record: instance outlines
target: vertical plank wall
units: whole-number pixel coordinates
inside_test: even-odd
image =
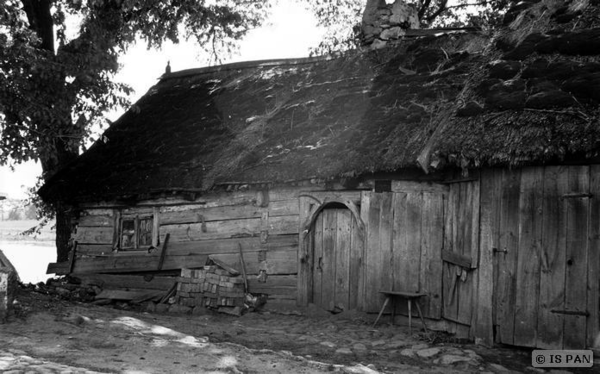
[[[393,192],[363,192],[362,197],[361,213],[365,219],[367,238],[365,256],[365,279],[364,310],[368,312],[378,312],[383,300],[379,291],[384,290],[411,292],[423,292],[428,294],[423,303],[423,313],[430,318],[439,319],[441,315],[442,285],[440,276],[442,267],[441,252],[443,237],[444,211],[444,187],[410,182],[394,182]],[[399,313],[407,313],[404,303],[396,306]]]
[[[447,320],[453,322],[451,331],[462,337],[468,337],[473,318],[475,287],[479,255],[480,183],[478,175],[466,180],[457,178],[457,182],[449,184],[448,200],[446,206],[443,249],[444,253],[452,254],[470,262],[470,266],[460,265],[447,259],[443,264],[443,317]]]
[[[367,240],[365,258],[365,312],[377,312],[383,301],[378,291],[385,289],[427,293],[425,313],[429,318],[450,320],[449,328],[459,336],[512,345],[553,349],[576,349],[591,345],[599,331],[600,243],[600,166],[557,166],[483,170],[478,181],[450,184],[446,191],[431,191],[426,184],[397,182],[391,192],[363,192],[361,212],[367,226]],[[470,269],[441,259],[441,249],[472,259]],[[386,222],[391,213],[392,227]]]
[[[599,223],[598,166],[557,166],[524,168],[519,170],[491,170],[484,173],[481,184],[488,187],[482,189],[481,266],[484,257],[489,258],[492,251],[494,277],[492,305],[492,322],[495,327],[495,341],[506,344],[553,349],[578,349],[591,345],[598,331],[599,246],[598,239]],[[483,319],[486,308],[478,303],[489,303],[489,299],[478,300],[476,321]],[[483,325],[477,325],[476,335],[490,336]],[[477,293],[484,297],[484,291],[479,289]],[[500,207],[498,212],[488,207]],[[502,199],[493,201],[497,194]],[[482,286],[482,275],[478,287]]]

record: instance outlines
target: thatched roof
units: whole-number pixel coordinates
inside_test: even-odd
[[[384,50],[349,53],[337,58],[240,63],[168,74],[106,131],[102,139],[39,190],[44,198],[76,201],[106,199],[171,191],[206,191],[219,184],[277,182],[357,176],[372,172],[421,167],[428,170],[449,166],[470,167],[520,165],[559,161],[570,156],[596,157],[600,148],[600,31],[598,1],[576,0],[568,3],[549,0],[533,3],[513,14],[513,20],[502,33],[421,31]]]

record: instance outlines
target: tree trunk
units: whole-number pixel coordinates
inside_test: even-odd
[[[55,239],[57,254],[56,262],[63,262],[68,261],[71,248],[70,240],[72,231],[72,219],[70,209],[61,202],[56,203],[56,239]]]
[[[54,205],[56,217],[56,238],[57,262],[67,261],[71,247],[70,239],[72,230],[72,220],[73,216],[72,207],[58,200]],[[44,179],[46,182],[57,172],[71,162],[78,156],[78,152],[69,148],[69,146],[62,139],[56,139],[54,143],[54,150],[53,154],[41,160]]]
[[[30,29],[36,33],[41,40],[40,48],[46,51],[51,55],[55,56],[54,27],[51,9],[53,0],[22,0],[23,7],[28,19]],[[57,137],[60,132],[55,129],[48,129],[48,133],[55,137],[51,145],[47,145],[49,149],[39,155],[43,171],[43,177],[46,182],[57,172],[73,160],[78,154],[77,149],[72,149],[63,138]],[[56,218],[56,238],[57,262],[67,261],[69,256],[72,225],[72,208],[60,201],[54,203]],[[64,107],[65,97],[56,97],[57,103],[50,103],[48,107],[54,109]],[[49,84],[55,84],[57,88],[64,83],[64,76],[53,82],[45,82]],[[61,117],[65,121],[69,121],[70,115],[70,108],[61,108],[67,113]],[[63,129],[75,129],[71,124],[64,122]],[[45,126],[39,126],[42,130]],[[41,81],[45,80],[40,77]]]

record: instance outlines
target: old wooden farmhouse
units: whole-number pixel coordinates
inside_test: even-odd
[[[367,313],[378,313],[387,290],[425,293],[420,306],[430,326],[490,343],[561,349],[590,347],[599,332],[600,240],[600,18],[598,1],[533,1],[510,13],[504,30],[493,34],[483,31],[408,30],[383,48],[351,52],[335,58],[246,62],[166,74],[87,151],[39,190],[44,199],[69,204],[76,219],[74,261],[50,264],[49,273],[73,274],[83,279],[101,278],[109,287],[169,289],[183,269],[202,269],[209,257],[240,272],[247,272],[249,292],[268,295],[268,304],[315,305],[334,312],[354,309]],[[398,313],[406,315],[406,306],[397,304]]]

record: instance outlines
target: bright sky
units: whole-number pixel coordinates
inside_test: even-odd
[[[240,54],[224,62],[233,62],[266,59],[304,57],[308,56],[310,47],[315,47],[322,38],[324,30],[316,26],[316,21],[313,15],[301,5],[293,1],[283,0],[274,6],[268,25],[250,32],[240,45]],[[164,72],[166,64],[170,60],[173,71],[202,67],[201,63],[205,58],[199,55],[200,51],[191,44],[176,45],[170,44],[165,45],[161,51],[147,51],[143,42],[129,51],[120,61],[123,66],[121,71],[117,76],[117,81],[126,82],[136,90],[135,95],[130,99],[134,102],[150,88]],[[41,173],[41,165],[32,162],[15,166],[15,171],[11,172],[8,167],[0,167],[0,194],[6,194],[11,198],[22,199],[27,197],[26,192],[28,188],[35,185],[37,178]],[[120,117],[120,112],[107,116],[113,121]]]

